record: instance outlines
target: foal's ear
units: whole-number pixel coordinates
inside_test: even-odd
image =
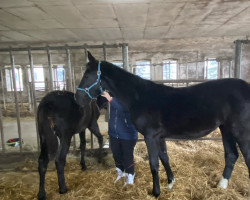
[[[96,62],[96,60],[89,51],[87,51],[88,55],[88,58],[89,62],[94,62],[92,63]]]

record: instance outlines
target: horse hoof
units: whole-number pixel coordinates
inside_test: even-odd
[[[83,171],[85,171],[87,168],[85,164],[81,164],[82,170]]]
[[[160,191],[156,191],[152,190],[154,191],[152,192],[154,197],[158,197],[160,195]]]
[[[98,158],[98,163],[102,163],[102,158]]]
[[[82,167],[82,171],[86,171],[88,169],[86,167]]]
[[[59,190],[59,193],[62,194],[67,193],[67,188],[66,187],[64,188]]]
[[[228,179],[227,179],[223,177],[222,177],[218,185],[218,187],[225,189],[227,188],[228,184]]]
[[[169,186],[167,186],[170,191],[172,189],[175,182],[175,179],[174,179],[167,185]]]
[[[46,194],[43,194],[39,193],[38,196],[38,200],[46,200]]]

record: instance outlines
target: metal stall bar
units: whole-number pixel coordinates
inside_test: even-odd
[[[19,140],[20,138],[20,143],[18,144],[20,144],[19,148],[20,146],[20,152],[22,152],[22,136],[20,122],[20,115],[18,102],[17,91],[16,81],[15,72],[15,66],[14,57],[11,50],[9,51],[10,57],[10,58],[12,69],[12,75],[13,79],[12,80],[14,88],[14,93],[15,103],[17,119],[18,134]]]
[[[31,114],[33,109],[32,106],[32,100],[31,89],[29,80],[29,76],[28,67],[26,67],[28,66],[24,67],[25,74],[27,82],[26,86],[27,90],[28,98],[29,106],[29,110]]]
[[[69,83],[69,87],[68,85],[67,90],[71,91],[72,93],[73,89],[72,78],[71,63],[71,57],[70,50],[66,44],[65,46],[66,48],[67,62],[69,74],[68,72],[69,76],[68,74]]]
[[[232,61],[229,61],[229,78],[232,78],[231,72],[233,67]]]
[[[85,51],[85,62],[87,66],[88,60],[88,52],[86,48],[84,49]],[[90,132],[90,138],[91,136],[90,140],[91,144],[91,148],[92,150],[94,146],[93,145],[93,134],[94,133]],[[82,76],[84,73],[82,68],[82,70]],[[84,46],[85,46],[85,45],[84,44]]]
[[[221,74],[222,76],[221,69],[221,65],[220,61],[217,61],[218,65],[217,74],[217,79],[221,79]]]
[[[38,132],[37,111],[37,105],[36,98],[35,85],[34,72],[33,57],[31,53],[31,49],[29,49],[28,52],[29,62],[30,62],[31,78],[32,82],[31,87],[33,99],[34,110],[35,122],[36,126],[37,138],[37,142],[38,152],[40,148],[39,136]]]
[[[103,49],[104,61],[108,60],[107,59],[106,45],[107,44],[103,43]]]
[[[84,49],[85,55],[85,65],[87,65],[88,61],[88,53],[87,49]],[[84,73],[84,68],[83,65],[81,69],[82,73],[82,77]]]
[[[196,79],[198,79],[198,62],[196,62]]]
[[[124,43],[122,45],[122,49],[123,63],[123,69],[124,69],[128,71],[131,71],[129,70],[128,59],[128,44]]]
[[[2,149],[2,153],[5,153],[6,148],[5,147],[5,143],[4,140],[5,142],[4,135],[3,125],[2,118],[2,110],[0,105],[0,127],[1,139]]]
[[[52,68],[51,59],[50,48],[51,47],[47,46],[47,54],[48,58],[49,72],[49,81],[48,79],[49,83],[49,91],[52,91],[53,89],[53,79]]]
[[[50,46],[50,50],[65,50],[66,48],[69,49],[84,49],[99,48],[103,48],[103,45],[91,45],[83,44],[85,45],[75,46],[69,46],[71,45],[65,46]],[[46,51],[48,47],[24,47],[22,48],[4,48],[0,49],[0,52],[9,52],[10,50],[13,51],[28,51],[29,49],[32,50],[44,50]],[[121,43],[117,44],[109,44],[111,45],[106,44],[105,47],[108,48],[117,48],[123,46],[124,44],[124,43]],[[125,45],[129,45],[127,44],[125,44]]]
[[[242,50],[242,41],[240,40],[236,40],[235,43],[235,66],[234,77],[236,78],[240,78],[241,76],[241,66]]]
[[[66,47],[68,47],[68,45],[65,45],[67,58],[68,72],[69,86],[67,86],[67,90],[71,91],[72,93],[73,91],[72,77],[71,64],[71,58],[70,49]],[[76,151],[76,138],[74,133],[73,138],[73,150]]]
[[[18,75],[19,85],[19,89],[20,95],[19,96],[20,98],[21,108],[23,108],[23,103],[22,96],[21,83],[21,77],[22,79],[20,72],[21,67],[19,68],[18,69]]]
[[[5,92],[4,87],[4,81],[3,72],[4,68],[2,69],[0,69],[1,73],[1,80],[2,88],[3,100],[4,106],[4,110],[6,110],[6,103],[5,94],[4,90]]]

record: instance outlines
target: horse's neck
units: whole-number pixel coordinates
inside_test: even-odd
[[[111,70],[107,68],[110,66],[106,66],[104,76],[104,87],[108,90],[123,104],[128,108],[131,107],[131,103],[136,101],[138,98],[138,94],[139,96],[138,90],[140,90],[140,93],[144,93],[143,91],[144,89],[143,84],[144,80],[140,80],[136,77],[122,70]]]

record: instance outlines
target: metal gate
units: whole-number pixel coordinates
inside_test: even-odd
[[[106,44],[104,43],[100,45],[87,45],[87,44],[75,46],[63,45],[65,46],[44,46],[36,47],[14,48],[10,48],[0,49],[0,54],[5,60],[5,66],[1,66],[0,70],[1,84],[1,95],[0,118],[1,143],[2,153],[8,152],[6,149],[6,134],[4,133],[3,122],[3,113],[10,104],[14,107],[17,126],[17,136],[22,142],[22,135],[20,113],[20,107],[23,108],[23,102],[28,102],[28,108],[30,113],[35,117],[37,148],[39,151],[39,140],[37,122],[37,105],[43,95],[44,96],[49,92],[56,89],[67,90],[75,93],[76,83],[76,74],[75,72],[76,68],[72,64],[72,51],[83,51],[82,54],[85,54],[85,62],[82,60],[82,66],[87,63],[87,49],[94,49],[102,52],[103,60],[107,60],[107,49],[114,49],[121,50],[123,66],[126,70],[128,67],[128,43],[110,44]],[[35,72],[38,67],[34,66],[34,52],[38,52],[42,55],[47,57],[47,72],[46,81],[42,82],[36,81],[39,71],[38,69],[36,74]],[[64,62],[62,66],[54,65],[51,51],[56,51],[58,55],[64,55],[65,57]],[[21,57],[27,56],[28,62],[25,62],[24,66],[17,66],[15,62],[15,58],[20,56],[21,53]],[[27,93],[24,97],[23,95],[24,86],[22,85],[23,76],[26,80],[25,89]],[[73,149],[76,150],[76,145],[75,134],[73,140]],[[19,144],[19,152],[23,152],[23,146],[21,142]],[[40,85],[42,91],[37,91],[36,84]],[[80,75],[81,77],[84,71],[84,67],[80,67],[81,72]],[[91,146],[93,149],[93,138],[91,132]],[[57,72],[60,67],[60,73]],[[7,57],[9,57],[8,61],[6,61]],[[26,81],[29,79],[30,77],[30,81]]]

